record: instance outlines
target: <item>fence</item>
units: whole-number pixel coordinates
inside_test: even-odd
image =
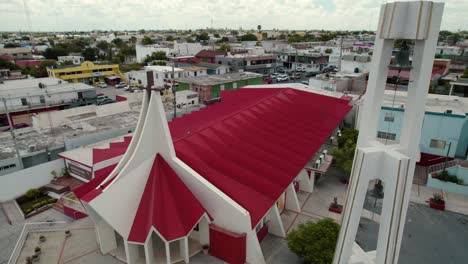
[[[22,231],[8,262],[8,264],[15,264],[19,257],[22,249],[27,237],[30,232],[47,232],[62,231],[67,230],[66,226],[67,222],[63,221],[59,221],[55,222],[46,222],[28,223],[24,224]]]

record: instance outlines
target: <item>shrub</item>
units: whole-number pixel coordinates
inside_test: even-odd
[[[450,182],[454,183],[459,184],[459,180],[456,175],[451,175],[445,170],[444,170],[438,174],[437,179],[438,179],[445,182]]]
[[[434,193],[433,196],[433,202],[437,204],[444,204],[445,202],[443,197],[442,194],[438,193]]]
[[[29,189],[25,194],[26,197],[31,199],[35,199],[43,193],[37,189]]]
[[[468,68],[466,68],[463,73],[461,77],[464,78],[468,78]]]
[[[327,264],[332,262],[337,241],[340,229],[340,225],[330,218],[325,218],[316,223],[310,222],[299,224],[297,228],[288,234],[287,239],[288,246],[290,250],[299,256],[304,258],[305,263],[323,264]]]

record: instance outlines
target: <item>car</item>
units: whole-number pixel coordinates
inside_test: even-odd
[[[109,86],[104,82],[100,82],[96,85],[100,88],[106,88]]]
[[[264,78],[263,76],[263,82],[266,83],[271,84],[273,82],[273,78],[269,76],[265,76]]]
[[[297,72],[295,73],[293,73],[291,77],[293,79],[301,79],[302,78],[302,74]]]
[[[107,98],[97,103],[97,105],[104,105],[112,103],[116,102],[115,101],[109,98]]]
[[[288,81],[290,79],[288,75],[282,74],[280,75],[278,75],[276,79],[277,82],[286,81]]]
[[[277,72],[280,73],[285,73],[285,70],[282,68],[277,68]]]
[[[305,85],[309,85],[309,81],[302,81],[301,83]]]
[[[275,78],[280,74],[278,73],[274,73],[269,76],[273,79],[277,79]]]
[[[127,87],[127,83],[125,82],[121,82],[117,84],[116,83],[115,88],[120,89],[118,88],[123,88]]]
[[[304,67],[297,67],[296,70],[298,72],[305,72],[306,70],[306,68]]]
[[[317,75],[317,72],[306,72],[305,76],[308,77],[313,77]]]

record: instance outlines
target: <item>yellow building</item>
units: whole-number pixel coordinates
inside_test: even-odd
[[[93,85],[100,82],[104,82],[108,79],[119,79],[119,77],[121,81],[126,81],[125,76],[120,72],[118,64],[95,64],[89,61],[85,61],[80,65],[74,65],[58,66],[48,67],[47,69],[49,77],[54,77],[71,82],[78,83],[78,82],[83,83],[90,85]]]

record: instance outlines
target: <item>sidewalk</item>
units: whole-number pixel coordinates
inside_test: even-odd
[[[412,188],[410,201],[417,203],[427,205],[429,204],[429,199],[432,198],[434,193],[442,193],[445,199],[446,206],[446,210],[466,215],[468,215],[468,196],[456,193],[447,192],[440,189],[437,189],[417,184],[413,184]]]

